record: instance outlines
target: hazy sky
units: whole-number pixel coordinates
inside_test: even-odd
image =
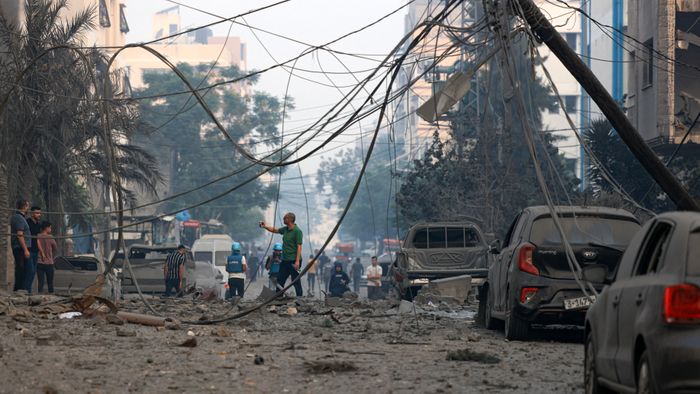
[[[247,24],[307,43],[317,45],[323,44],[364,26],[404,5],[405,0],[356,0],[352,1],[328,0],[294,0],[245,17]],[[296,71],[289,84],[289,95],[294,98],[297,110],[289,114],[290,118],[285,121],[285,130],[291,133],[309,124],[343,96],[332,84],[338,85],[344,92],[356,82],[351,75],[331,74],[332,82],[323,74],[308,72],[323,70],[327,72],[344,72],[346,68],[328,53],[317,52],[300,60],[295,67],[309,71]],[[404,20],[408,6],[373,27],[332,45],[333,49],[350,53],[374,55],[387,54],[402,37],[404,30]],[[130,31],[127,35],[127,42],[146,41],[152,38],[152,17],[155,12],[176,5],[165,0],[154,0],[142,1],[126,0]],[[182,3],[222,16],[229,17],[276,2],[276,0],[183,0]],[[276,63],[246,26],[232,25],[231,35],[241,37],[248,46],[248,69],[262,69]],[[277,61],[284,61],[299,55],[307,47],[265,33],[257,32],[258,37]],[[289,73],[281,68],[262,74],[256,89],[266,91],[278,97],[283,97],[287,86]],[[188,28],[209,23],[219,19],[181,6],[180,11],[182,26]],[[376,66],[377,62],[349,56],[340,56],[340,60],[352,71],[367,70]],[[212,28],[216,36],[225,36],[231,24],[224,22]],[[358,138],[356,129],[353,136],[342,136],[338,141],[347,143]],[[305,80],[300,77],[319,82],[327,86]],[[361,126],[366,129],[372,126],[368,123]],[[358,73],[358,79],[368,74]]]

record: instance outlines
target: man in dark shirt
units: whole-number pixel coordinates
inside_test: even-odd
[[[25,286],[24,286],[28,293],[32,293],[34,279],[36,275],[39,253],[37,238],[41,231],[41,219],[42,215],[41,208],[37,206],[32,206],[30,210],[29,218],[27,221],[31,232],[32,240],[30,248],[30,257],[25,266]]]
[[[176,296],[180,293],[182,278],[183,279],[186,249],[184,245],[179,245],[176,251],[171,252],[166,258],[164,266],[165,292],[164,297],[171,297],[171,290],[175,290]]]
[[[290,212],[284,215],[283,220],[285,227],[275,228],[270,226],[266,226],[264,222],[260,222],[260,226],[270,232],[283,235],[283,245],[282,262],[280,266],[280,271],[278,275],[278,284],[283,287],[288,277],[291,275],[291,279],[294,284],[295,291],[297,297],[301,297],[303,293],[301,282],[296,280],[299,275],[301,260],[303,233],[295,223],[295,214]]]
[[[13,215],[11,219],[11,244],[14,260],[15,276],[14,291],[25,289],[25,266],[30,257],[30,248],[32,244],[30,228],[25,217],[29,208],[29,202],[25,200],[19,200],[16,205],[17,210]]]

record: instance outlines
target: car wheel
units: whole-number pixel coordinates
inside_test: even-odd
[[[497,323],[491,314],[492,309],[491,302],[489,295],[489,291],[488,287],[480,287],[479,302],[479,308],[478,312],[480,323],[487,329],[495,329]]]
[[[529,322],[517,316],[513,311],[513,298],[509,297],[505,320],[505,337],[509,340],[526,340],[529,336],[530,326]]]
[[[592,333],[589,333],[586,339],[584,367],[584,372],[585,394],[611,394],[613,392],[602,386],[598,383],[596,366],[595,361],[595,349],[592,337]]]
[[[637,370],[637,394],[654,394],[658,391],[656,391],[650,366],[648,353],[645,349],[638,363]]]

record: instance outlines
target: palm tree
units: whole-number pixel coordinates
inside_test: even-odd
[[[104,150],[110,143],[115,151],[116,173],[124,186],[117,191],[134,202],[134,188],[139,188],[154,195],[162,178],[155,159],[144,150],[129,143],[132,136],[139,130],[140,118],[135,104],[123,100],[111,101],[102,107],[102,85],[108,77],[118,97],[123,76],[118,72],[106,73],[106,54],[95,48],[46,50],[59,47],[80,47],[87,33],[96,28],[94,7],[76,12],[71,19],[61,19],[60,15],[67,7],[67,0],[25,0],[25,24],[19,25],[0,17],[0,103],[7,94],[12,95],[0,116],[0,163],[5,165],[8,176],[8,188],[13,197],[31,196],[49,211],[64,212],[66,207],[89,207],[87,188],[93,185],[104,188],[109,185],[109,164]],[[109,134],[103,131],[102,110],[108,111],[110,122]],[[61,228],[65,217],[56,215],[51,220]]]

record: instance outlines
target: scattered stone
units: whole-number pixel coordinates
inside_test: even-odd
[[[404,300],[402,300],[398,308],[398,314],[406,314],[413,313],[415,306],[412,302]]]
[[[297,314],[298,314],[298,312],[297,308],[293,307],[288,307],[286,313],[287,316],[293,316]]]
[[[134,331],[121,328],[117,328],[116,333],[117,336],[122,337],[134,337],[136,336],[136,332]]]
[[[257,365],[263,365],[264,363],[264,358],[262,356],[256,355],[255,354],[254,360],[254,364]]]
[[[501,362],[501,359],[495,356],[485,353],[478,352],[467,349],[448,351],[447,355],[446,360],[451,361],[467,361],[476,362],[484,364],[496,364]]]
[[[357,370],[357,368],[354,363],[347,361],[307,361],[303,363],[308,373],[316,374],[333,373],[345,372],[349,372]]]
[[[116,315],[112,314],[108,314],[104,316],[107,323],[115,325],[123,325],[125,324],[124,320]]]
[[[29,296],[27,299],[28,305],[31,306],[36,306],[40,305],[43,301],[43,297],[39,295],[34,295],[36,296]]]
[[[213,329],[212,329],[211,333],[213,336],[222,337],[231,337],[231,333],[225,328],[220,326]]]
[[[165,329],[172,330],[180,330],[181,328],[180,322],[178,320],[174,319],[166,319],[165,324]]]
[[[190,337],[180,344],[178,346],[182,347],[193,348],[197,346],[197,339],[194,337]]]
[[[343,299],[353,301],[357,300],[359,298],[358,294],[355,293],[350,291],[348,291],[343,294]]]
[[[191,330],[187,332],[187,336],[194,337],[196,334],[192,331]]]
[[[328,307],[338,307],[342,305],[342,301],[341,298],[337,297],[327,297],[325,300],[325,305]]]

